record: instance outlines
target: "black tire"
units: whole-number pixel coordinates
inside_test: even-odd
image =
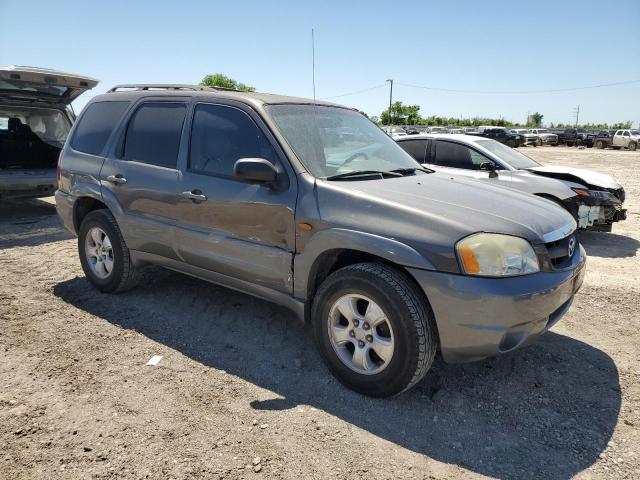
[[[515,141],[510,139],[511,140],[507,140],[506,145],[512,148],[514,148],[516,147],[516,143]]]
[[[604,149],[604,142],[600,140],[598,140],[595,145],[597,149]]]
[[[110,293],[122,292],[132,288],[138,283],[138,273],[131,260],[129,251],[114,217],[108,210],[101,209],[92,211],[86,215],[81,224],[78,234],[78,249],[81,265],[88,280],[100,291]],[[111,241],[113,256],[113,268],[107,278],[101,278],[97,276],[89,265],[89,261],[85,252],[86,238],[92,227],[98,227],[104,231]]]
[[[637,143],[635,142],[630,142],[628,146],[628,149],[631,151],[635,151],[637,148]]]
[[[542,146],[543,144],[543,142],[541,138],[537,138],[536,142],[536,146]]]
[[[566,144],[566,146],[571,147],[575,146],[574,145],[574,142],[570,141],[567,141]]]
[[[376,263],[361,263],[342,268],[329,276],[322,284],[318,290],[313,301],[311,316],[316,343],[326,365],[336,378],[347,387],[362,394],[374,397],[388,397],[402,392],[410,388],[420,381],[430,368],[437,350],[437,337],[434,317],[427,300],[422,291],[400,271],[384,264]],[[386,315],[393,331],[395,346],[394,352],[387,366],[378,373],[368,375],[356,372],[343,363],[332,346],[327,327],[331,308],[338,299],[347,294],[357,294],[364,295],[376,302]]]

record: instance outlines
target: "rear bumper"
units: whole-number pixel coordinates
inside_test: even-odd
[[[0,171],[0,198],[20,198],[49,196],[53,194],[56,188],[56,169],[46,169],[44,170],[4,170]]]
[[[415,269],[408,269],[426,293],[434,313],[438,330],[442,355],[446,362],[455,363],[472,361],[508,352],[531,342],[552,327],[568,310],[584,278],[586,259],[584,250],[581,246],[574,256],[570,268],[555,272],[541,272],[536,274],[502,279],[476,277]]]
[[[57,213],[61,221],[65,227],[74,234],[77,234],[76,230],[73,219],[74,219],[74,197],[66,193],[59,190],[56,190],[55,194],[56,208]]]

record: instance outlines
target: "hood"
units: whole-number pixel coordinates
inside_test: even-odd
[[[98,80],[88,77],[71,74],[48,69],[32,67],[12,66],[0,66],[0,97],[13,103],[67,106],[84,92],[93,88],[98,84]]]
[[[609,175],[603,174],[590,170],[575,168],[560,166],[541,166],[527,169],[527,170],[537,174],[561,180],[565,180],[582,184],[589,187],[597,187],[607,189],[617,189],[621,187],[614,177]]]
[[[380,180],[342,181],[317,181],[318,203],[320,216],[324,222],[341,227],[366,228],[368,232],[402,240],[409,244],[425,241],[443,248],[452,248],[456,241],[465,236],[478,232],[489,232],[510,234],[526,238],[533,244],[547,243],[551,232],[567,234],[575,228],[575,222],[570,214],[550,201],[508,188],[490,185],[474,180],[450,177],[445,174],[435,173]]]

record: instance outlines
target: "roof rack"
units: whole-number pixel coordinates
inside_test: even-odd
[[[202,91],[212,90],[235,91],[239,91],[235,89],[223,87],[214,87],[197,85],[181,84],[120,84],[122,85],[117,85],[108,90],[107,93],[113,93],[122,90],[134,90],[138,91],[159,90],[179,90]]]

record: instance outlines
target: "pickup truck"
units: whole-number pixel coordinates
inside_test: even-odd
[[[521,135],[513,133],[504,127],[490,126],[480,126],[477,131],[471,132],[466,132],[467,135],[479,136],[489,138],[495,140],[508,146],[514,148],[521,146],[524,142],[524,139]]]
[[[616,149],[627,148],[632,151],[636,150],[640,141],[640,130],[626,129],[628,130],[603,131],[598,134],[595,140],[595,146],[598,148],[603,149],[607,147],[611,147]]]
[[[578,128],[568,128],[558,135],[558,144],[565,144],[568,146],[580,146],[584,145],[592,148],[596,134],[589,132],[584,129]]]
[[[68,74],[46,69],[30,67],[0,66],[0,201],[9,198],[43,197],[53,195],[56,187],[56,169],[58,158],[75,118],[70,105],[78,96],[97,85],[98,81],[91,78]]]

